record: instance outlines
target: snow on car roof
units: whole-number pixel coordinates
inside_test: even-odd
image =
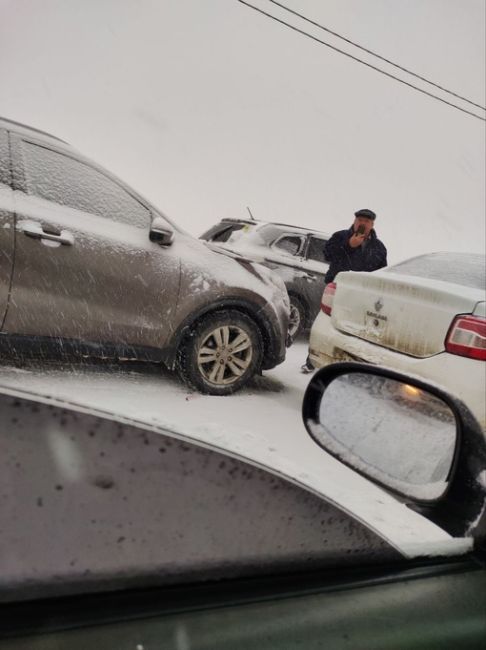
[[[299,226],[285,223],[269,221],[260,220],[256,220],[233,218],[224,218],[220,221],[223,223],[236,223],[248,225],[269,226],[275,226],[283,228],[287,230],[303,231],[310,234],[314,234],[325,237],[330,237],[329,233],[328,233],[311,228],[307,228],[303,226]]]
[[[69,146],[67,142],[47,132],[42,130],[19,122],[11,119],[0,116],[0,128],[4,128],[17,131],[26,132],[32,134],[41,135],[62,143]]]

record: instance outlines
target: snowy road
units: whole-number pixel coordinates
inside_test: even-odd
[[[299,368],[306,356],[306,343],[297,343],[290,349],[285,363],[255,379],[250,387],[230,397],[205,396],[190,390],[172,374],[157,365],[128,363],[115,365],[102,363],[63,365],[52,363],[30,362],[19,367],[0,366],[0,384],[40,393],[59,399],[93,406],[102,410],[113,411],[138,420],[146,420],[176,431],[182,431],[188,434],[205,430],[239,437],[251,435],[278,446],[281,450],[304,457],[316,453],[316,446],[306,433],[301,416],[301,405],[309,377],[301,374]]]

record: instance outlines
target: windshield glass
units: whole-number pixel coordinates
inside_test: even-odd
[[[46,548],[45,580],[65,580],[72,586],[89,570],[89,584],[111,579],[111,568],[150,580],[152,564],[170,575],[171,549],[179,550],[192,579],[208,580],[208,565],[217,577],[307,569],[424,558],[431,550],[448,554],[455,536],[319,447],[305,430],[301,407],[312,373],[342,360],[387,366],[436,385],[465,404],[477,424],[485,430],[485,318],[475,306],[483,300],[485,246],[485,6],[481,3],[361,0],[288,2],[223,0],[65,2],[0,0],[0,86],[0,377],[2,470],[0,575],[7,595],[10,580],[25,579],[26,591]],[[404,433],[408,425],[387,417],[374,442],[391,426]],[[79,559],[94,529],[88,562]],[[155,532],[169,536],[158,547]],[[350,404],[338,397],[343,414]],[[133,436],[140,444],[123,448]],[[181,452],[170,456],[170,443]]]
[[[453,253],[434,253],[434,254],[419,256],[389,267],[390,272],[450,282],[464,286],[484,290],[486,286],[486,264],[484,255]]]

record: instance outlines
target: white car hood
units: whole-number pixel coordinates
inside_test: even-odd
[[[117,402],[116,411],[105,404],[103,395],[68,399],[52,395],[47,391],[27,391],[16,386],[0,385],[0,392],[102,417],[192,442],[221,451],[231,456],[244,460],[284,478],[316,494],[324,497],[369,527],[405,556],[410,558],[424,556],[454,555],[466,553],[472,549],[472,538],[453,538],[446,532],[422,516],[411,510],[388,493],[331,457],[326,458],[325,471],[320,471],[316,465],[305,467],[295,462],[292,457],[276,448],[271,448],[256,435],[246,433],[242,435],[229,434],[223,427],[207,426],[203,423],[183,430],[165,425],[162,417],[134,415],[131,400],[123,401],[124,406]]]

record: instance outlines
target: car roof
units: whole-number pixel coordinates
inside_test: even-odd
[[[168,221],[174,229],[181,233],[188,234],[161,210],[141,195],[124,181],[98,163],[87,157],[67,142],[47,132],[11,119],[0,116],[0,129],[6,129],[22,136],[29,136],[37,141],[42,140],[46,145],[50,145],[56,149],[62,151],[68,155],[74,155],[76,159],[100,171],[122,185],[131,194],[139,200],[155,214],[158,214]]]
[[[0,128],[2,128],[13,131],[23,134],[28,135],[34,135],[37,137],[41,136],[44,138],[54,140],[57,142],[61,142],[65,145],[70,146],[67,142],[47,132],[42,130],[35,127],[30,126],[17,121],[6,118],[0,116]]]
[[[279,222],[259,220],[253,219],[254,220],[239,218],[223,218],[220,223],[235,223],[248,225],[269,226],[275,226],[294,231],[327,237],[331,236],[328,233],[311,228]]]

